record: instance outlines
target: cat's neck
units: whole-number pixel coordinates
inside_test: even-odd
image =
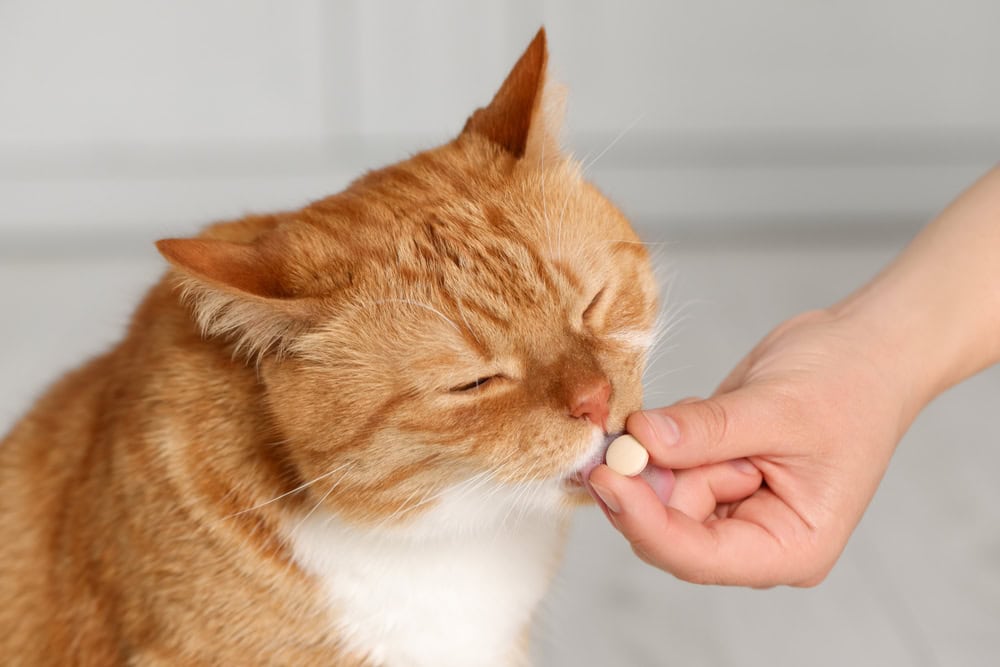
[[[344,523],[335,516],[317,511],[288,527],[295,560],[318,580],[328,599],[331,617],[331,631],[353,651],[371,657],[374,663],[440,667],[526,664],[527,631],[534,611],[549,586],[565,540],[568,515],[528,511],[507,505],[495,491],[447,495],[433,508],[398,533],[381,528],[366,529]],[[498,505],[484,510],[483,527],[463,526],[474,506],[492,502]]]

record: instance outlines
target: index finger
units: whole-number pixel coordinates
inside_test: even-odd
[[[774,442],[787,442],[790,425],[798,418],[793,405],[785,405],[765,388],[743,387],[730,393],[717,395],[710,398],[631,414],[627,419],[626,428],[649,452],[651,460],[660,467],[687,468],[734,459],[751,457],[777,453],[768,450]]]

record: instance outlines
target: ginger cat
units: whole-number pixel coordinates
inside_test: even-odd
[[[212,225],[196,238],[163,240],[156,245],[173,267],[141,303],[121,344],[58,381],[0,444],[0,654],[4,665],[322,665],[457,666],[526,664],[530,623],[559,559],[572,507],[589,500],[584,480],[641,399],[641,377],[658,305],[647,253],[620,212],[582,177],[581,170],[558,146],[559,94],[546,80],[547,44],[540,30],[489,105],[476,111],[453,141],[357,179],[345,191],[296,210]]]

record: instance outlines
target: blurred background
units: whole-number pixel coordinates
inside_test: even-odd
[[[119,338],[138,297],[164,269],[151,241],[193,233],[209,221],[303,204],[341,189],[352,177],[453,137],[474,108],[487,102],[540,24],[549,30],[551,72],[571,88],[564,144],[592,164],[587,172],[634,221],[670,278],[668,305],[685,319],[649,372],[647,401],[651,406],[710,391],[752,344],[786,316],[836,300],[868,278],[957,193],[1000,156],[1000,4],[993,0],[847,0],[825,3],[785,0],[694,2],[466,1],[200,0],[0,0],[0,431],[5,431],[53,377]],[[817,589],[757,591],[702,588],[680,583],[641,564],[595,510],[579,513],[564,567],[536,627],[535,655],[538,665],[988,665],[1000,651],[1000,446],[1000,375],[994,368],[941,397],[923,414],[903,443],[879,494],[830,578]]]

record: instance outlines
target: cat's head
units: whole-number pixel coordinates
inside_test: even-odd
[[[231,341],[237,351],[256,364],[280,438],[301,482],[316,481],[299,495],[357,522],[406,522],[447,497],[459,503],[476,489],[489,489],[496,516],[506,516],[513,501],[531,510],[556,512],[588,497],[580,479],[599,461],[609,435],[621,432],[627,415],[641,406],[641,377],[657,311],[656,290],[647,253],[622,214],[583,177],[579,165],[559,150],[560,95],[546,80],[546,37],[540,31],[487,107],[476,110],[455,140],[360,178],[345,191],[296,211],[217,225],[196,239],[160,241],[159,248],[179,273],[205,335]],[[471,508],[469,522],[484,522],[484,508]]]

